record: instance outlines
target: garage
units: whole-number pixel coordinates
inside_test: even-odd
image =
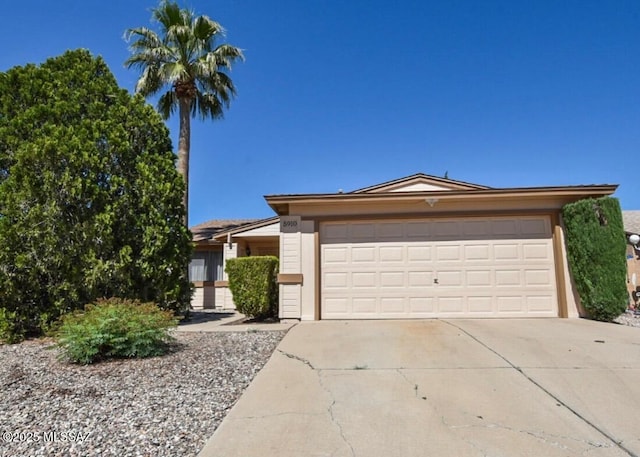
[[[527,216],[523,217],[496,217],[450,218],[379,221],[371,220],[323,222],[320,226],[321,260],[321,319],[335,319],[420,318],[449,317],[551,317],[558,315],[558,310],[551,224],[548,216]]]
[[[584,199],[594,199],[612,195],[618,186],[611,184],[498,188],[420,173],[347,192],[267,195],[265,199],[280,219],[279,314],[280,319],[318,320],[323,319],[364,319],[578,317],[584,314],[568,265],[562,211],[565,205]]]

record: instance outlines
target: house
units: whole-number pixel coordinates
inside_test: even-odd
[[[279,255],[279,224],[277,216],[269,219],[215,220],[209,221],[191,228],[195,245],[194,251],[189,269],[189,275],[195,289],[190,306],[194,309],[235,309],[228,285],[228,279],[223,267],[228,259],[244,256],[255,255]]]
[[[622,211],[623,224],[627,240],[627,282],[629,292],[636,309],[640,303],[640,211]]]
[[[608,196],[615,192],[617,185],[590,185],[551,187],[493,188],[419,173],[414,175],[346,193],[271,195],[264,197],[277,217],[212,230],[197,241],[197,255],[208,251],[217,253],[208,262],[219,270],[200,284],[201,291],[194,297],[194,307],[233,307],[222,265],[229,258],[246,255],[277,254],[280,259],[279,290],[279,318],[300,320],[466,317],[578,317],[582,311],[568,271],[560,210],[564,205],[581,199]]]

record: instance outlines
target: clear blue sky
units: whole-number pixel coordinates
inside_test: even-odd
[[[192,137],[190,223],[195,224],[214,218],[267,217],[273,214],[261,196],[267,194],[347,191],[419,172],[497,187],[620,183],[617,194],[624,209],[640,209],[640,0],[537,0],[533,1],[411,0],[192,0],[179,3],[218,20],[227,30],[227,41],[245,50],[246,60],[231,72],[239,94],[222,121],[193,124]],[[150,25],[150,11],[156,0],[23,0],[2,4],[0,71],[83,47],[104,58],[122,86],[132,92],[138,75],[122,66],[129,53],[122,35],[127,28]],[[168,122],[174,146],[177,142],[177,120]]]

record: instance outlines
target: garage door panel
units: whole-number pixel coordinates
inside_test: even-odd
[[[516,312],[521,313],[525,309],[524,304],[523,297],[518,295],[512,296],[497,296],[497,312]]]
[[[549,261],[552,257],[553,253],[550,250],[548,244],[544,243],[527,243],[523,245],[523,260],[528,261],[536,260]]]
[[[351,275],[351,287],[356,288],[368,288],[366,289],[376,288],[377,280],[375,272],[353,272]]]
[[[452,287],[459,288],[463,285],[463,271],[437,271],[437,284],[439,288],[443,289],[448,287]]]
[[[408,286],[411,288],[418,288],[433,287],[434,283],[434,271],[408,271]]]
[[[397,263],[399,262],[403,264],[405,263],[404,248],[403,246],[380,246],[379,249],[379,255],[380,263]]]
[[[520,252],[520,246],[514,243],[504,244],[493,244],[494,260],[497,262],[505,262],[518,261],[521,255]]]
[[[491,262],[491,248],[489,244],[471,244],[464,246],[464,260],[468,262]]]
[[[414,220],[386,222],[367,221],[322,223],[320,227],[321,257],[321,315],[323,319],[368,318],[468,317],[500,317],[557,316],[557,305],[551,225],[546,216],[524,218],[512,217],[481,219],[464,218],[426,221]]]
[[[371,223],[355,223],[350,226],[350,230],[348,232],[349,236],[349,240],[353,242],[375,241],[375,224]]]
[[[485,270],[470,270],[466,271],[466,284],[468,288],[489,287],[493,286],[492,272],[489,268]]]
[[[348,262],[348,249],[345,247],[328,247],[323,251],[324,257],[324,262],[328,264],[336,264],[334,263],[347,264]]]
[[[346,290],[348,286],[348,278],[349,274],[346,272],[325,272],[323,276],[323,282],[325,288],[330,289],[338,288],[342,290]]]
[[[408,310],[410,314],[416,314],[420,313],[422,314],[427,313],[432,314],[435,310],[435,299],[432,297],[410,297],[409,300],[409,310]]]
[[[520,233],[524,236],[546,237],[546,235],[550,230],[550,225],[548,219],[544,218],[524,218],[520,220]]]
[[[518,233],[518,221],[515,219],[500,219],[491,221],[491,232],[492,236],[497,238],[506,237],[516,237]]]
[[[353,312],[357,314],[364,314],[375,315],[377,310],[376,307],[377,299],[374,296],[370,297],[361,297],[352,299]]]
[[[379,223],[376,227],[376,237],[378,241],[384,241],[403,240],[405,237],[404,228],[405,230],[405,223]]]
[[[405,272],[401,271],[395,272],[380,272],[380,286],[386,288],[405,288],[405,280],[406,276]]]
[[[460,296],[446,297],[438,297],[438,312],[446,314],[464,314],[465,309],[464,302],[465,302],[464,297]]]
[[[551,303],[553,303],[553,297],[547,293],[542,295],[530,295],[526,297],[526,303],[527,309],[529,313],[533,313],[546,314],[553,310],[550,306]]]
[[[460,239],[462,234],[461,231],[461,226],[459,222],[455,221],[434,221],[433,224],[433,234],[435,239],[439,240],[443,240]]]
[[[491,232],[490,224],[488,221],[480,220],[469,220],[463,222],[461,228],[462,234],[464,239],[470,239],[485,238],[489,236]]]
[[[467,299],[468,306],[468,310],[470,314],[476,313],[485,314],[489,314],[493,312],[493,301],[494,301],[492,296],[469,296]]]
[[[400,297],[382,297],[380,300],[380,310],[383,315],[394,314],[405,314],[405,302],[404,298]]]
[[[552,279],[548,269],[530,270],[528,269],[524,271],[525,282],[525,286],[550,286]]]
[[[505,287],[520,286],[522,285],[521,272],[520,270],[512,269],[508,270],[498,269],[495,272],[495,283],[496,287]]]
[[[348,233],[349,227],[349,223],[332,223],[331,225],[322,225],[322,231],[321,235],[325,243],[339,242],[349,239]]]
[[[349,299],[342,297],[326,297],[323,301],[324,312],[325,312],[329,315],[341,315],[346,318],[347,318],[351,311],[350,312]]]
[[[407,245],[407,259],[409,264],[416,262],[428,262],[432,260],[432,246],[421,246]]]
[[[351,258],[353,263],[366,262],[375,262],[377,258],[376,256],[377,250],[375,247],[369,246],[354,246],[350,248],[351,252]]]
[[[447,261],[461,261],[460,249],[460,245],[437,245],[436,248],[436,259],[438,262]]]
[[[413,221],[405,224],[405,233],[408,240],[415,239],[420,241],[424,241],[430,239],[431,227],[431,223],[422,221]]]

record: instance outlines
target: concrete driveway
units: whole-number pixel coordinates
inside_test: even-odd
[[[359,457],[456,456],[640,456],[640,329],[576,319],[507,319],[501,320],[340,321],[304,322],[291,329],[271,358],[200,453],[202,457],[329,456]]]

